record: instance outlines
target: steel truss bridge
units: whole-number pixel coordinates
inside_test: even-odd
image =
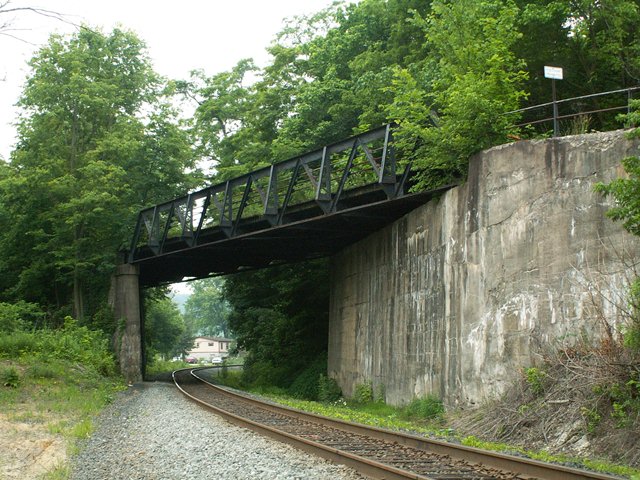
[[[129,263],[140,265],[140,286],[150,286],[181,281],[186,278],[201,278],[333,255],[339,251],[391,223],[451,186],[432,191],[409,193],[412,172],[411,163],[396,159],[391,126],[387,125],[203,189],[161,204],[142,210],[139,214],[128,258]]]

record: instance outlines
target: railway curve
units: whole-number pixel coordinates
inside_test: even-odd
[[[198,374],[199,369],[183,369],[173,373],[174,382],[179,390],[191,400],[220,415],[233,423],[253,430],[329,460],[349,466],[363,474],[373,478],[389,480],[404,479],[427,480],[506,480],[514,479],[529,480],[536,478],[547,480],[613,480],[617,477],[474,448],[324,417],[290,408],[268,403],[215,386]]]

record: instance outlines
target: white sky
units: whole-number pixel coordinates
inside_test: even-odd
[[[65,14],[73,22],[101,28],[106,32],[119,25],[135,31],[146,43],[157,72],[170,78],[187,78],[190,70],[203,68],[208,75],[230,69],[242,58],[253,57],[260,66],[264,66],[268,59],[265,49],[283,25],[283,19],[316,12],[331,4],[332,0],[187,0],[179,1],[147,0],[11,0],[8,7],[38,7]],[[15,121],[17,111],[13,106],[19,97],[28,70],[26,64],[38,47],[46,42],[51,33],[69,33],[75,31],[73,26],[27,12],[13,14],[0,16],[0,24],[12,19],[13,34],[23,41],[0,35],[0,81],[0,108],[0,157],[6,160],[15,142],[15,130],[11,124]]]

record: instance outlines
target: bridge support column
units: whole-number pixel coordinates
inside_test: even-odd
[[[117,326],[114,336],[114,348],[119,361],[121,371],[127,383],[134,383],[142,380],[142,356],[141,309],[138,277],[139,273],[137,266],[129,264],[121,264],[117,266],[116,272],[112,280],[112,307]]]

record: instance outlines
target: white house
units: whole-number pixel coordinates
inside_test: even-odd
[[[188,358],[194,358],[199,361],[214,362],[220,361],[229,355],[230,344],[234,341],[233,339],[214,337],[206,337],[202,336],[194,338],[194,344],[193,348],[187,351]]]

